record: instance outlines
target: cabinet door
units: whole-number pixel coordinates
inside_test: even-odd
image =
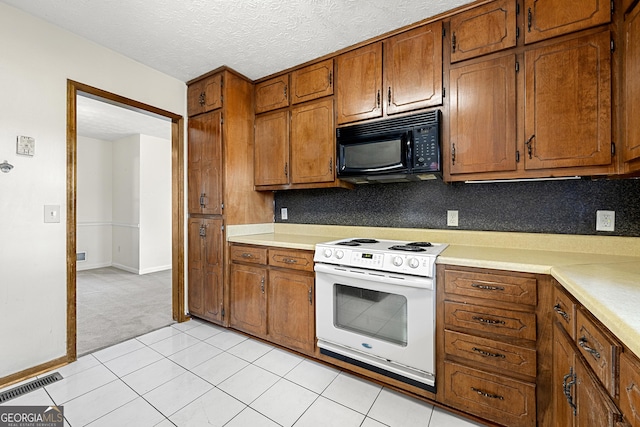
[[[640,126],[637,125],[637,121],[640,116],[640,5],[636,5],[630,14],[625,17],[624,26],[624,88],[624,118],[625,122],[624,131],[624,160],[627,161],[635,160],[640,158]]]
[[[577,358],[575,369],[576,375],[576,398],[578,410],[576,417],[576,426],[591,426],[616,427],[622,418],[621,414],[610,397],[592,372],[587,367],[581,358]]]
[[[188,87],[188,115],[191,116],[210,111],[222,107],[222,74],[217,74],[194,83]]]
[[[525,52],[526,93],[525,98],[525,169],[532,169],[610,165],[612,161],[611,146],[611,67],[610,34],[606,31]]]
[[[573,426],[575,416],[573,411],[577,411],[574,395],[575,381],[574,377],[575,355],[570,339],[562,327],[556,322],[553,329],[553,361],[552,365],[553,391],[553,425],[560,427],[569,427]]]
[[[289,104],[289,94],[288,83],[289,75],[287,74],[266,81],[258,84],[255,87],[255,100],[256,104],[255,109],[255,113],[260,113],[280,108],[287,107]]]
[[[331,182],[335,180],[334,162],[335,144],[333,114],[333,99],[326,99],[294,107],[291,110],[291,135],[290,139],[291,161],[291,183],[310,183]]]
[[[333,94],[333,60],[331,59],[302,68],[291,73],[291,92],[292,104],[308,101]]]
[[[525,31],[525,44],[530,43],[569,33],[610,22],[611,18],[611,0],[576,0],[559,2],[555,0],[524,0],[526,26]]]
[[[516,86],[515,55],[508,56],[452,69],[450,73],[451,96],[450,101],[450,174],[457,174],[479,172],[511,171],[516,170]]]
[[[289,111],[281,111],[258,116],[255,118],[255,147],[254,182],[255,186],[266,185],[288,184],[289,180]]]
[[[442,104],[442,21],[411,30],[390,38],[383,42],[384,60],[384,79],[385,103],[384,108],[387,114],[393,114]]]
[[[635,356],[626,352],[622,354],[620,362],[620,405],[626,420],[634,427],[640,427],[640,363]]]
[[[512,0],[499,0],[456,15],[451,18],[451,63],[509,48],[516,45],[516,2]]]
[[[266,299],[267,273],[266,268],[236,264],[231,264],[231,275],[229,287],[230,291],[230,326],[252,334],[261,335],[266,335]]]
[[[314,280],[313,275],[282,270],[269,270],[268,308],[268,332],[271,339],[280,344],[300,350],[307,353],[313,352],[315,343],[314,298]]]
[[[222,254],[223,248],[222,219],[214,219],[190,218],[188,224],[188,242],[189,282],[188,293],[190,313],[215,322],[222,322],[223,291],[222,272]]]
[[[219,110],[191,118],[188,123],[188,209],[190,213],[195,213],[217,215],[221,214],[222,210],[222,139],[221,114]]]
[[[382,43],[378,42],[340,55],[336,58],[337,114],[337,125],[382,116],[381,98],[382,72]]]

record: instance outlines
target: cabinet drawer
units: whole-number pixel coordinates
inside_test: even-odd
[[[536,317],[534,313],[521,312],[512,310],[500,309],[445,301],[445,325],[449,327],[458,327],[465,328],[480,332],[530,340],[536,340]]]
[[[620,406],[626,420],[634,427],[640,427],[640,362],[633,356],[623,352],[620,359]]]
[[[267,260],[267,248],[247,246],[237,245],[232,245],[230,249],[230,258],[232,262],[239,262],[257,264],[266,264]]]
[[[274,266],[307,271],[313,271],[313,252],[307,251],[288,250],[280,249],[269,249],[269,265]]]
[[[536,376],[536,350],[512,345],[492,340],[447,330],[445,332],[445,350],[446,354],[451,356],[465,359],[470,361],[489,365],[491,370],[498,372],[512,372],[534,377]]]
[[[445,292],[460,295],[531,305],[536,305],[537,301],[537,280],[533,278],[504,275],[450,270],[445,271]]]
[[[502,377],[448,362],[445,362],[443,384],[446,403],[451,406],[462,408],[466,411],[500,424],[512,427],[523,426],[534,426],[536,422],[536,400],[535,385]]]
[[[582,308],[577,311],[576,320],[576,343],[581,353],[611,396],[616,396],[616,368],[617,362],[620,352],[620,348],[616,341],[606,332],[598,326],[590,316],[589,317]]]
[[[565,291],[557,286],[555,286],[553,293],[553,303],[554,317],[568,334],[570,335],[572,339],[575,338],[576,328],[575,320],[576,314],[576,303]]]

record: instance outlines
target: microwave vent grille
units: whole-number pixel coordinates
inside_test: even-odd
[[[391,134],[396,132],[418,127],[436,125],[438,124],[440,111],[436,110],[424,113],[372,122],[343,127],[336,129],[336,135],[339,140],[346,141],[356,138],[360,139],[372,135],[378,135],[386,133]]]

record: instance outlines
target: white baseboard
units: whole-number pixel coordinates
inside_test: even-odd
[[[138,274],[139,274],[139,269],[134,268],[120,264],[116,263],[112,263],[111,266],[131,273]]]
[[[112,266],[112,262],[95,263],[77,262],[76,265],[76,271],[82,271],[86,270],[102,268]]]
[[[139,274],[147,274],[152,273],[169,270],[172,269],[172,265],[170,263],[169,265],[152,267],[143,269],[139,271]]]

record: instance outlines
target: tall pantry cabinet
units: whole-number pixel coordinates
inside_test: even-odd
[[[254,101],[253,83],[225,66],[192,81],[188,82],[188,133],[187,196],[188,215],[188,305],[190,314],[220,324],[228,324],[224,309],[227,298],[224,283],[228,275],[225,227],[229,225],[263,223],[273,222],[273,194],[253,191]]]

